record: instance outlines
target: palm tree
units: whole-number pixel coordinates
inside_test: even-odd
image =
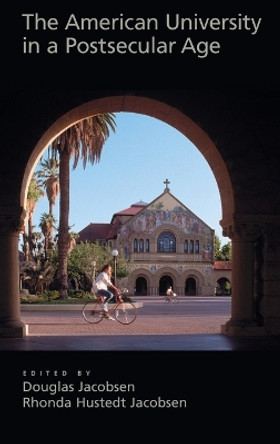
[[[74,157],[73,166],[74,170],[78,164],[79,159],[82,158],[84,169],[88,161],[92,164],[100,160],[101,152],[105,142],[109,136],[110,129],[115,132],[115,127],[114,114],[108,113],[105,114],[98,114],[80,121],[67,129],[56,138],[52,143],[50,147],[54,158],[59,154],[59,175],[60,197],[59,223],[58,234],[58,272],[57,274],[59,285],[60,298],[66,299],[68,296],[68,285],[67,262],[69,243],[69,215],[70,203],[69,199],[70,181],[70,160],[72,156]]]
[[[43,217],[41,220],[40,226],[45,237],[45,254],[47,258],[47,252],[52,249],[54,244],[53,235],[53,231],[55,228],[55,221],[53,213],[57,197],[59,193],[59,164],[58,160],[52,157],[48,157],[47,159],[41,159],[40,164],[41,169],[39,169],[36,173],[37,178],[39,178],[38,183],[45,188],[46,193],[49,204],[49,213],[44,213]],[[47,230],[47,237],[46,232],[42,230]]]
[[[48,287],[53,278],[54,274],[54,267],[48,261],[43,264],[39,261],[26,261],[21,264],[20,269],[20,275],[22,279],[25,284],[25,289],[27,285],[27,287],[32,293],[36,295],[41,292]]]
[[[24,252],[25,260],[31,260],[31,253],[33,249],[32,235],[33,233],[33,217],[36,206],[40,197],[44,196],[44,192],[40,187],[39,181],[38,183],[35,172],[31,179],[28,190],[27,195],[27,203],[26,207],[27,217],[27,235],[25,232],[23,237],[24,247]]]
[[[76,245],[76,240],[79,236],[79,234],[71,231],[69,231],[68,240],[68,255],[69,255]]]
[[[41,160],[40,165],[41,169],[37,171],[37,177],[41,179],[39,182],[45,189],[49,204],[49,214],[53,216],[53,212],[57,197],[59,193],[59,163],[57,159],[53,157],[49,157],[48,159]]]
[[[53,234],[53,230],[56,228],[55,223],[56,225],[56,220],[52,214],[44,213],[43,213],[40,220],[40,224],[39,225],[45,238],[44,247],[45,260],[47,260],[49,253],[49,252],[53,251],[54,245]]]

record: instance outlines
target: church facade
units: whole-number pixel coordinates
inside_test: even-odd
[[[203,221],[175,197],[171,193],[166,179],[164,192],[150,203],[141,201],[132,205],[126,209],[114,214],[110,224],[91,224],[79,232],[79,241],[88,241],[106,244],[128,260],[129,276],[116,284],[128,288],[130,294],[141,295],[163,295],[170,285],[179,296],[209,296],[217,294],[224,294],[222,288],[225,282],[231,282],[231,270],[229,266],[221,269],[214,260],[214,242],[215,232]]]

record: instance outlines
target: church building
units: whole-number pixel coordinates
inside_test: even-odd
[[[97,242],[102,245],[108,245],[128,260],[129,276],[122,281],[121,285],[128,288],[129,294],[142,295],[163,295],[170,285],[179,296],[212,296],[217,294],[217,287],[221,287],[218,282],[217,275],[222,283],[230,280],[231,274],[230,267],[219,267],[214,259],[214,243],[215,231],[204,222],[174,196],[170,192],[168,180],[166,178],[164,192],[150,203],[140,201],[113,215],[110,223],[106,224],[92,223],[79,232],[79,242]]]

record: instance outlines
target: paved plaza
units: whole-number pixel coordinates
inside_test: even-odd
[[[230,301],[213,298],[206,301],[202,299],[194,301],[185,299],[177,305],[173,304],[165,304],[157,297],[144,300],[143,307],[138,309],[138,315],[134,323],[126,326],[120,324],[116,321],[104,320],[96,325],[87,324],[81,314],[81,306],[71,307],[65,311],[61,306],[51,310],[47,307],[23,307],[21,313],[22,319],[26,322],[28,334],[23,338],[0,338],[0,350],[187,350],[210,351],[255,350],[280,350],[280,337],[228,337],[221,334],[221,326],[230,318]],[[225,304],[219,311],[220,304]],[[200,309],[200,304],[206,304]]]

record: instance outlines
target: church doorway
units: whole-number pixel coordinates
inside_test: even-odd
[[[225,279],[224,277],[217,280],[216,293],[217,296],[231,295],[231,286],[230,282],[226,277]]]
[[[189,277],[186,281],[185,290],[185,295],[190,296],[195,296],[197,293],[197,288],[196,281],[193,277]]]
[[[159,282],[159,295],[165,295],[167,290],[169,286],[172,286],[173,288],[173,280],[170,276],[166,275],[162,276]]]
[[[147,296],[147,280],[143,277],[139,277],[136,279],[135,288],[135,295]]]

